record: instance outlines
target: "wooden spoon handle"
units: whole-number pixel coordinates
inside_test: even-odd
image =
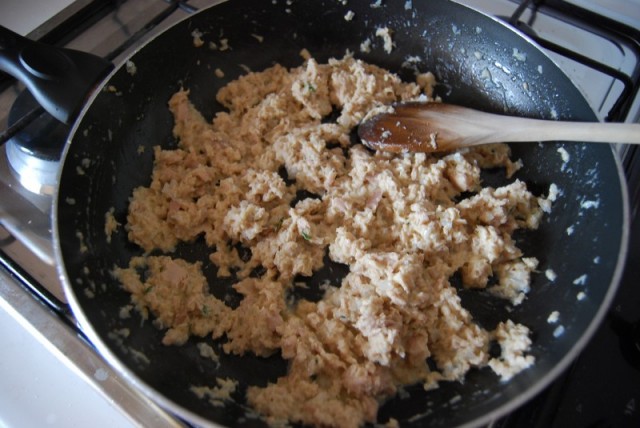
[[[532,119],[488,113],[459,106],[440,103],[420,103],[410,102],[394,105],[394,111],[377,115],[363,122],[359,127],[358,133],[363,143],[372,149],[396,152],[436,152],[449,151],[465,147],[491,143],[512,142],[567,141],[640,144],[640,124],[577,122]]]
[[[598,142],[611,143],[640,144],[640,125],[623,123],[602,123],[558,121],[531,119],[482,113],[481,115],[469,117],[465,120],[481,120],[492,130],[484,135],[484,139],[478,139],[477,144],[495,142],[564,141]]]

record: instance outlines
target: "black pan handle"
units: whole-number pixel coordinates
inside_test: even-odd
[[[113,68],[113,63],[91,54],[70,49],[53,47],[21,36],[4,27],[0,26],[0,70],[5,71],[19,80],[26,86],[40,105],[59,121],[69,124],[73,122],[84,103],[95,87]]]

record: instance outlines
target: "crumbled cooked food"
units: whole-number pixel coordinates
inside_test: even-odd
[[[488,363],[491,368],[500,376],[502,381],[507,381],[520,371],[531,366],[534,362],[534,358],[530,355],[524,355],[531,343],[529,336],[529,330],[526,326],[519,324],[515,324],[510,319],[505,322],[501,322],[493,333],[497,341],[501,348],[501,355],[497,358],[492,358]]]
[[[133,61],[129,60],[125,63],[126,71],[132,76],[134,76],[137,72],[137,67],[135,63]]]
[[[545,275],[548,280],[552,282],[554,282],[557,278],[557,274],[552,269],[548,269],[546,270],[545,271]]]
[[[220,90],[216,100],[227,108],[208,122],[189,101],[189,91],[181,90],[169,100],[179,147],[171,150],[155,149],[155,164],[151,184],[133,191],[126,228],[129,238],[146,252],[115,272],[144,318],[151,316],[158,327],[165,329],[164,344],[181,346],[190,336],[218,338],[227,354],[268,356],[278,351],[289,363],[288,374],[263,387],[248,386],[246,401],[272,424],[292,422],[314,425],[352,427],[375,422],[379,405],[405,385],[419,383],[431,390],[442,380],[461,380],[470,369],[489,366],[504,380],[533,363],[528,328],[506,320],[493,332],[481,328],[463,305],[450,279],[459,272],[464,287],[485,289],[518,305],[525,298],[537,260],[524,256],[511,235],[518,228],[536,229],[549,204],[530,193],[518,179],[501,188],[482,188],[480,169],[502,167],[510,177],[521,165],[510,160],[508,145],[491,145],[444,155],[374,153],[350,141],[350,132],[371,110],[382,109],[396,101],[431,99],[432,75],[420,75],[418,83],[406,83],[390,72],[347,56],[321,65],[308,55],[303,65],[289,70],[279,65],[241,77]],[[320,288],[324,295],[319,301],[291,300],[290,293],[302,277],[310,277],[325,265],[326,259],[349,266],[348,275]],[[232,278],[242,301],[234,309],[213,295],[217,282],[207,283],[201,263],[214,263],[218,277]],[[171,254],[177,244],[202,239],[212,249],[208,260],[192,264]],[[488,347],[495,339],[503,349],[500,358],[490,358]],[[208,390],[198,389],[197,394],[210,397]]]
[[[557,338],[563,335],[565,331],[565,329],[563,325],[559,325],[553,332],[553,336],[556,338]]]
[[[371,51],[371,44],[372,42],[370,38],[366,38],[360,45],[360,52],[365,53],[370,53]]]
[[[204,386],[192,386],[191,390],[198,398],[208,398],[210,403],[214,406],[219,407],[224,406],[226,402],[232,400],[231,395],[237,390],[238,382],[232,379],[226,378],[217,378],[216,380],[217,386],[212,387]]]
[[[387,27],[377,28],[375,35],[383,40],[383,47],[386,53],[390,53],[393,49],[394,45],[391,34],[392,34],[391,30]]]
[[[120,224],[116,219],[114,215],[115,210],[112,206],[105,214],[105,225],[104,229],[106,237],[108,243],[110,243],[112,238],[112,234],[117,230]]]
[[[200,30],[196,29],[191,34],[193,38],[193,43],[194,47],[200,47],[205,44],[204,43],[203,38],[203,34]]]
[[[116,269],[115,272],[125,287],[132,295],[132,301],[141,311],[143,318],[147,319],[149,310],[155,315],[154,323],[160,328],[168,329],[162,341],[166,344],[183,344],[192,333],[201,336],[226,329],[229,319],[226,315],[230,310],[224,303],[212,295],[208,294],[206,280],[201,273],[200,264],[191,264],[182,260],[163,256],[156,257],[135,257],[131,260],[129,269]]]
[[[209,359],[216,363],[219,366],[220,362],[219,356],[211,346],[205,343],[202,342],[197,344],[197,347],[201,356]]]

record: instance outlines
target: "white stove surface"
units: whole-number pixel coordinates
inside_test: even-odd
[[[40,428],[45,427],[79,427],[108,428],[119,427],[124,428],[136,426],[124,413],[117,409],[95,389],[61,360],[62,356],[45,347],[37,337],[40,333],[23,324],[4,306],[0,312],[0,329],[3,333],[3,349],[0,363],[0,427]]]
[[[49,0],[45,1],[37,0],[3,0],[0,3],[0,24],[20,34],[25,35],[32,31],[49,19],[77,0]]]
[[[182,427],[181,423],[158,407],[147,398],[135,391],[100,357],[51,311],[43,310],[42,304],[20,287],[16,287],[12,280],[4,271],[0,270],[0,329],[3,335],[2,357],[0,361],[0,428],[85,427],[99,428],[158,427]]]

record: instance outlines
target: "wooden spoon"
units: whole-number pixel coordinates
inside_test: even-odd
[[[375,115],[359,125],[358,134],[365,145],[372,149],[393,152],[443,152],[476,145],[503,142],[571,141],[640,144],[640,124],[573,122],[531,119],[487,113],[459,106],[435,102],[410,102],[396,105],[393,112]]]

